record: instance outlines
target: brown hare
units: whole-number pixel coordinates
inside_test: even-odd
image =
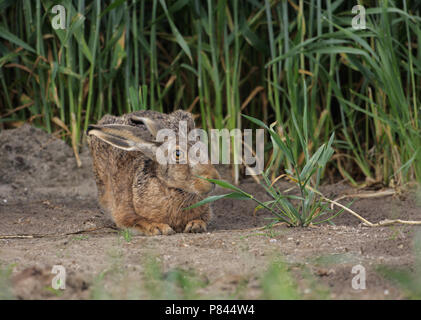
[[[118,117],[107,115],[100,120],[97,125],[90,125],[87,131],[88,140],[93,160],[93,167],[98,191],[99,203],[105,210],[110,212],[114,221],[118,227],[134,229],[145,235],[168,235],[177,232],[204,232],[211,217],[211,210],[208,204],[192,209],[182,210],[201,200],[203,196],[213,190],[215,185],[199,177],[218,179],[219,175],[215,168],[211,165],[209,160],[192,163],[189,159],[183,163],[177,161],[164,164],[157,160],[157,148],[163,144],[155,139],[160,129],[169,129],[179,135],[179,122],[184,121],[187,125],[187,132],[195,128],[194,121],[191,114],[182,110],[178,110],[170,114],[164,114],[153,111],[145,110],[135,112]],[[177,160],[182,157],[187,158],[188,150],[183,150],[182,146],[177,143],[171,156]],[[187,149],[191,147],[192,142],[186,142]]]

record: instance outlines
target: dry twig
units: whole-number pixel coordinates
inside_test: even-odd
[[[48,238],[61,237],[71,235],[81,234],[88,233],[103,229],[107,229],[107,228],[115,230],[115,228],[110,226],[105,226],[103,227],[86,229],[68,233],[54,234],[39,234],[19,235],[0,235],[0,239],[27,239],[44,238]]]

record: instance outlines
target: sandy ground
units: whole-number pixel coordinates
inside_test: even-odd
[[[417,281],[404,281],[407,274],[410,279],[419,279],[421,253],[416,254],[414,239],[421,230],[414,226],[396,226],[372,228],[361,225],[360,221],[346,213],[335,219],[335,225],[326,224],[312,228],[291,228],[280,226],[267,230],[259,229],[268,223],[268,214],[253,215],[254,203],[246,201],[221,200],[213,204],[214,218],[207,233],[148,237],[134,236],[115,229],[111,221],[100,211],[96,201],[96,187],[92,176],[90,156],[86,149],[81,153],[82,167],[78,169],[71,150],[64,142],[30,126],[2,131],[0,135],[0,298],[48,299],[131,298],[226,298],[253,299],[257,298],[360,299],[401,299],[418,297],[421,286],[405,290]],[[408,192],[398,197],[387,197],[355,200],[351,208],[373,222],[389,218],[421,220],[421,211],[416,193]],[[55,290],[50,287],[54,276],[51,272],[53,265],[63,265],[66,270],[66,290]],[[323,187],[324,194],[331,198],[357,192],[343,183]],[[353,268],[360,264],[366,269],[366,288],[357,290],[352,288]],[[251,178],[241,182],[241,188],[265,200],[265,193]],[[285,189],[291,186],[283,182],[279,187]],[[293,294],[287,290],[291,284]],[[26,237],[6,237],[18,235]]]

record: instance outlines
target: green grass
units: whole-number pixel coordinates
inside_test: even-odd
[[[16,265],[10,265],[6,266],[0,265],[0,300],[10,300],[15,299],[14,292],[13,294],[12,287],[11,276],[13,269]]]
[[[244,116],[249,120],[258,125],[263,127],[268,131],[272,141],[273,151],[273,155],[272,160],[262,175],[263,180],[261,184],[272,200],[266,201],[261,201],[254,196],[231,184],[223,180],[209,179],[205,179],[233,192],[220,195],[212,195],[185,209],[187,210],[218,200],[225,198],[231,198],[241,200],[251,200],[257,203],[256,211],[265,209],[273,215],[273,221],[269,226],[275,223],[281,222],[291,226],[299,226],[306,227],[312,224],[319,224],[325,222],[329,222],[344,210],[335,212],[329,208],[329,203],[318,190],[319,185],[327,164],[334,152],[332,146],[334,139],[333,133],[327,143],[319,147],[312,156],[307,148],[308,134],[306,131],[299,135],[299,140],[303,148],[305,157],[304,162],[302,167],[298,164],[298,160],[293,151],[293,145],[291,141],[287,136],[284,142],[277,132],[276,127],[272,125],[269,127],[259,120],[248,116]],[[272,180],[270,178],[270,173],[279,152],[283,153],[295,169],[295,170],[286,169],[286,174],[283,174]],[[299,195],[291,195],[283,193],[277,186],[276,182],[284,176],[291,181],[299,191]]]
[[[390,281],[395,285],[398,285],[403,291],[407,298],[417,300],[421,299],[421,232],[418,231],[414,238],[413,243],[413,249],[415,257],[415,261],[413,266],[404,268],[393,267],[382,265],[377,267],[377,272]]]
[[[130,243],[132,239],[133,235],[130,229],[124,229],[120,231],[119,230],[119,234],[122,236],[125,241],[125,242]]]
[[[174,268],[164,272],[162,265],[156,257],[151,255],[144,258],[140,264],[142,267],[142,271],[136,272],[125,269],[122,264],[121,257],[112,257],[111,263],[110,267],[94,277],[89,298],[96,300],[107,299],[197,299],[203,297],[198,292],[199,289],[204,287],[208,284],[205,278],[198,276],[193,270],[185,270],[181,268]]]
[[[319,145],[327,143],[333,131],[337,134],[333,148],[337,152],[327,167],[355,185],[366,183],[402,184],[421,177],[419,104],[421,96],[421,30],[420,5],[415,1],[360,1],[367,9],[367,30],[352,30],[351,25],[353,3],[341,0],[243,1],[240,6],[236,1],[160,0],[93,1],[77,0],[63,2],[67,10],[67,30],[55,30],[51,28],[53,0],[17,1],[0,0],[0,127],[8,128],[29,122],[67,140],[73,147],[76,157],[83,142],[83,133],[89,123],[94,123],[106,113],[121,114],[145,108],[167,112],[180,108],[187,109],[199,116],[198,122],[204,128],[248,128],[255,125],[241,116],[240,112],[259,119],[268,125],[276,121],[281,139],[290,138],[293,156],[301,168],[307,152],[314,153]],[[267,161],[272,164],[272,174],[276,177],[281,169],[295,170],[294,163],[282,153],[273,154],[267,137]],[[234,164],[234,178],[238,182],[241,166]],[[306,135],[305,145],[299,142],[302,134]]]
[[[213,299],[244,299],[249,297],[249,283],[252,278],[256,278],[258,286],[258,299],[281,299],[326,298],[329,292],[311,275],[301,265],[294,274],[289,264],[285,263],[281,257],[274,257],[270,259],[267,268],[255,277],[244,275],[244,277],[228,291],[213,288],[207,277],[190,268],[186,269],[179,267],[164,270],[162,263],[155,255],[149,255],[142,260],[142,270],[137,277],[132,271],[122,270],[118,261],[114,261],[111,267],[103,271],[94,278],[90,294],[90,299],[165,299],[176,300]],[[302,292],[296,279],[297,274],[301,276],[304,285],[312,289],[312,294]],[[138,278],[141,272],[141,279],[133,283],[133,277]],[[127,284],[127,288],[122,287]]]
[[[287,265],[279,260],[271,264],[266,272],[263,276],[261,280],[262,288],[262,299],[268,299],[293,300],[302,299],[302,298],[298,290],[298,287],[296,282],[289,271]]]
[[[148,294],[149,297],[153,299],[198,299],[201,295],[197,292],[201,288],[205,288],[208,284],[206,278],[201,277],[191,270],[185,270],[181,268],[173,268],[166,272],[164,272],[161,264],[153,257],[149,257],[147,261],[144,265],[145,267],[144,282],[143,287]]]

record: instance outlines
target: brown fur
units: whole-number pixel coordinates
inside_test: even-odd
[[[142,141],[148,143],[154,141],[153,130],[149,130],[145,124],[134,120],[138,117],[146,118],[153,121],[158,129],[167,128],[178,132],[178,121],[183,120],[187,121],[189,130],[194,129],[194,122],[190,113],[178,110],[168,115],[152,111],[139,111],[119,117],[107,115],[102,118],[97,125],[88,129],[89,143],[93,160],[93,167],[98,190],[99,203],[105,209],[111,212],[112,217],[119,228],[133,228],[146,235],[171,234],[175,232],[201,232],[206,231],[206,226],[212,216],[209,204],[188,210],[183,209],[199,201],[213,188],[212,184],[205,180],[195,177],[200,176],[207,178],[220,178],[217,172],[211,164],[173,164],[161,165],[146,152],[138,151],[127,151],[110,144],[106,137],[115,138],[115,129],[110,136],[107,132],[107,125],[114,125],[118,124],[133,131],[122,134],[117,134],[122,141],[118,143],[126,144],[126,140],[134,141],[143,146]]]

